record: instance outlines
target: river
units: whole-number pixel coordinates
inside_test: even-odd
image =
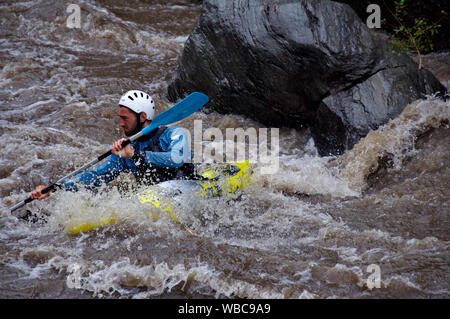
[[[239,194],[199,201],[194,207],[184,207],[180,219],[199,236],[192,236],[169,218],[145,219],[145,207],[134,200],[122,197],[114,188],[94,195],[84,192],[57,192],[44,201],[35,201],[11,214],[7,208],[27,197],[35,185],[51,183],[106,151],[122,134],[118,127],[117,104],[119,98],[126,90],[141,89],[153,95],[159,113],[173,105],[165,99],[165,91],[176,69],[183,47],[201,12],[201,7],[187,0],[123,1],[76,1],[80,8],[79,28],[68,28],[67,2],[42,0],[33,2],[5,1],[0,2],[0,196],[0,298],[450,298],[449,267],[449,233],[450,164],[449,103],[431,97],[411,103],[398,117],[362,139],[353,149],[338,157],[319,157],[309,131],[280,128],[279,168],[276,174],[262,174],[256,165],[251,185]],[[97,230],[77,235],[67,235],[62,228],[66,217],[83,210],[88,201],[101,212],[133,210],[134,215]],[[194,120],[202,120],[203,128],[264,127],[250,119],[231,114],[223,115],[212,112],[199,112],[177,124],[192,132]],[[425,65],[448,87],[450,75],[449,53],[436,53],[425,56]],[[46,217],[46,223],[31,223],[18,218],[26,209]],[[133,184],[129,176],[124,176],[120,182]]]

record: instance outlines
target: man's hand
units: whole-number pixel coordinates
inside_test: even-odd
[[[134,154],[134,150],[131,146],[131,144],[126,145],[123,149],[122,147],[122,143],[127,139],[123,138],[113,143],[112,150],[111,150],[113,154],[120,157],[131,158],[132,158]]]
[[[44,194],[42,194],[42,190],[43,190],[47,187],[43,185],[40,185],[35,188],[35,190],[31,193],[30,197],[33,199],[36,199],[41,200],[50,196],[51,191],[48,192]]]

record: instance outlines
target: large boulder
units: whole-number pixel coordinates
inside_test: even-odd
[[[348,5],[325,0],[292,0],[286,1],[254,0],[242,1],[204,0],[203,12],[196,27],[186,42],[181,61],[167,92],[168,98],[174,101],[193,91],[202,91],[210,97],[210,107],[218,112],[243,114],[268,126],[301,128],[305,126],[310,127],[320,155],[339,154],[351,147],[371,129],[375,129],[400,113],[407,104],[427,94],[446,90],[428,70],[418,70],[417,65],[407,57],[395,55],[386,41],[374,36]]]

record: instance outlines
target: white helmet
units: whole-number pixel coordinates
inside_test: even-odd
[[[119,105],[126,107],[138,114],[145,112],[147,116],[147,120],[151,120],[154,118],[155,108],[155,104],[151,96],[150,96],[144,92],[137,90],[131,90],[122,95],[119,101]]]

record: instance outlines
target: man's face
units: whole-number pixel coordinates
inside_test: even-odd
[[[137,121],[135,113],[125,107],[120,107],[118,112],[119,120],[119,126],[124,130],[124,134],[127,136],[131,136],[135,130],[137,125]]]

